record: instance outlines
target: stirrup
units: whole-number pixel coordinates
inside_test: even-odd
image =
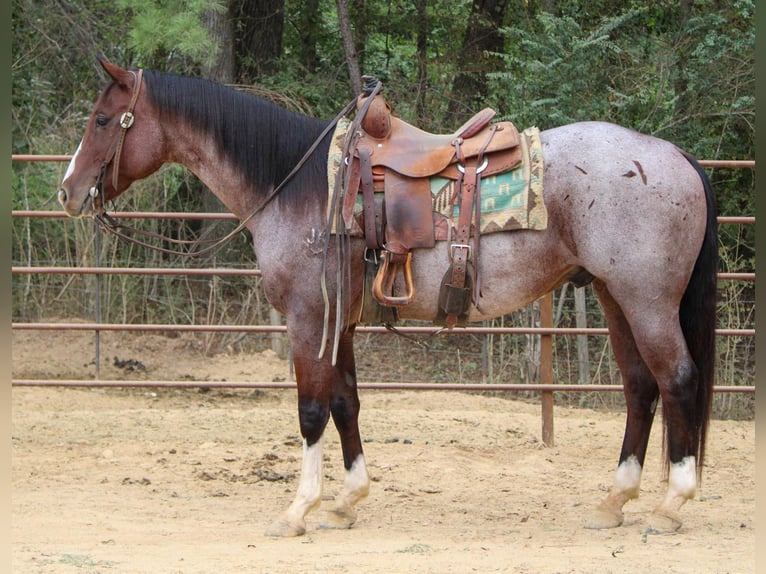
[[[411,303],[415,295],[415,290],[411,267],[412,257],[412,252],[407,253],[404,262],[392,262],[391,257],[392,253],[388,251],[384,250],[381,255],[381,266],[376,276],[372,286],[372,294],[374,298],[384,305],[389,306],[403,306]],[[405,293],[400,296],[391,295],[392,289],[399,267],[402,267],[403,276],[405,284]]]

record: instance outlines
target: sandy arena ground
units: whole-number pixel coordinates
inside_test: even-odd
[[[625,507],[625,525],[607,532],[582,529],[581,515],[604,496],[612,479],[623,430],[624,414],[556,407],[554,448],[542,447],[540,405],[503,398],[448,392],[362,391],[361,425],[372,483],[371,496],[359,505],[359,520],[350,531],[318,530],[317,516],[310,514],[307,535],[290,540],[264,537],[264,530],[292,500],[297,484],[301,453],[295,391],[17,388],[13,390],[12,478],[13,573],[386,573],[729,573],[755,573],[755,423],[713,420],[703,481],[696,498],[683,508],[684,526],[673,535],[647,533],[646,516],[662,497],[660,425],[655,426],[644,476],[642,496]],[[250,355],[204,357],[183,338],[103,334],[101,378],[125,377],[176,380],[286,380],[288,364],[269,352]],[[92,373],[92,333],[14,333],[13,376],[17,379],[85,377]],[[328,426],[325,454],[325,498],[330,500],[342,485],[343,471],[336,431]],[[113,355],[126,362],[121,369],[111,365]]]

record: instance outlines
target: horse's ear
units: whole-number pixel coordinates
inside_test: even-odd
[[[128,85],[128,83],[132,78],[128,71],[116,65],[110,63],[101,57],[97,57],[98,61],[107,74],[118,84]]]

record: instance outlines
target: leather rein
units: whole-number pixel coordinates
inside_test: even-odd
[[[117,190],[120,160],[125,137],[129,128],[135,123],[135,109],[143,79],[143,68],[136,72],[130,71],[135,79],[132,95],[128,109],[120,118],[120,132],[114,146],[110,150],[101,166],[96,183],[90,190],[95,212],[93,218],[102,230],[129,242],[167,254],[188,257],[203,255],[223,245],[244,229],[249,221],[266,207],[303,166],[329,132],[334,128],[340,119],[351,111],[356,104],[356,99],[352,100],[328,125],[308,149],[301,159],[279,185],[272,189],[262,202],[229,233],[221,238],[212,240],[179,240],[159,234],[138,229],[121,223],[106,212],[103,202],[103,185],[107,169],[113,162],[112,185]],[[206,247],[192,252],[169,249],[148,243],[124,233],[124,231],[178,245],[198,245],[202,243],[211,244]]]

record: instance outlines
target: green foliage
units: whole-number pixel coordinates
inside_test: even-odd
[[[597,118],[612,119],[604,112],[610,108],[610,96],[614,88],[613,74],[629,56],[624,48],[613,37],[616,30],[642,13],[640,8],[614,17],[606,17],[590,30],[571,16],[554,16],[543,11],[537,15],[535,26],[531,29],[507,28],[503,30],[510,46],[508,52],[496,55],[506,64],[506,70],[489,75],[494,81],[500,109],[510,110],[509,116],[520,125],[537,125],[542,129],[573,122]]]
[[[222,0],[118,0],[116,5],[130,15],[130,25],[128,31],[129,45],[136,54],[136,65],[145,66],[150,62],[161,61],[161,56],[167,57],[180,55],[194,62],[209,65],[215,62],[215,54],[219,48],[201,23],[201,17],[205,11],[223,12],[227,8]]]
[[[652,7],[628,7],[624,11],[595,20],[539,12],[530,26],[503,29],[509,43],[506,52],[499,55],[506,68],[493,75],[498,105],[521,123],[537,124],[544,128],[585,119],[607,120],[650,133],[683,136],[696,125],[703,126],[708,140],[717,142],[720,135],[703,121],[721,117],[747,126],[754,115],[753,64],[754,26],[747,18],[753,2],[742,0],[730,14],[707,11],[703,5],[685,22],[671,28],[666,22],[672,19],[670,4],[662,10],[659,2]],[[692,152],[709,157],[712,150],[702,147],[697,133],[688,138]],[[679,108],[680,101],[689,107]]]
[[[754,157],[754,55],[755,29],[752,19],[753,1],[741,0],[723,10],[716,10],[713,2],[694,2],[694,10],[683,19],[677,3],[659,1],[648,6],[631,2],[617,12],[608,11],[612,3],[601,2],[601,18],[591,20],[571,9],[580,2],[562,2],[559,16],[539,11],[529,26],[512,26],[503,30],[509,42],[506,52],[498,55],[505,69],[491,75],[496,99],[490,102],[520,126],[537,125],[543,129],[582,120],[610,121],[667,139],[702,159],[748,159]],[[752,170],[711,170],[720,214],[754,214],[754,179]],[[729,228],[722,228],[723,270],[731,272],[754,269],[754,226],[738,227],[735,238]]]

